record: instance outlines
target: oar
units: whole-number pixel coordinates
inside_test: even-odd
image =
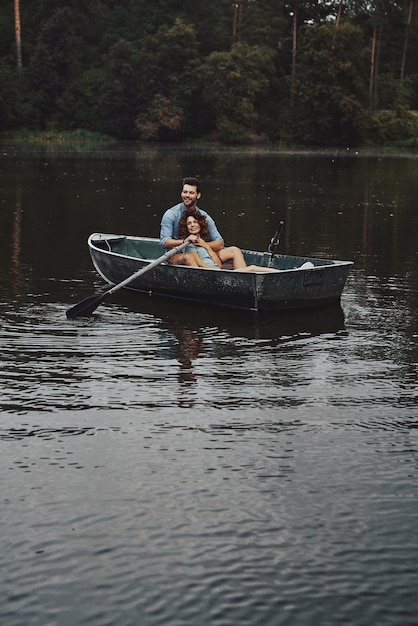
[[[267,252],[271,254],[270,255],[269,266],[271,266],[273,260],[273,256],[277,253],[277,249],[280,239],[281,232],[284,226],[284,222],[283,220],[279,222],[279,225],[275,234],[271,240],[269,246],[268,245]]]
[[[174,248],[173,248],[163,255],[146,266],[142,268],[118,284],[114,286],[105,292],[97,296],[90,296],[66,311],[66,315],[68,319],[73,319],[77,317],[84,317],[88,316],[105,300],[118,290],[124,287],[134,280],[170,258],[176,254],[181,252],[190,243],[186,241]]]

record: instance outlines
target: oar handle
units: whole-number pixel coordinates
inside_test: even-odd
[[[111,295],[131,282],[142,275],[169,259],[176,254],[180,253],[181,251],[185,249],[190,242],[185,240],[183,243],[171,249],[162,256],[156,259],[130,276],[107,291],[107,294]]]

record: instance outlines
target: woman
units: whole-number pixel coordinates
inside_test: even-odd
[[[185,249],[185,253],[191,255],[196,266],[214,269],[221,269],[222,263],[218,255],[212,249],[205,239],[209,237],[209,231],[205,216],[197,211],[190,213],[184,213],[180,220],[179,227],[179,237],[185,241],[194,241]]]
[[[216,252],[214,252],[209,244],[206,240],[209,236],[209,231],[205,216],[197,211],[190,213],[184,213],[181,218],[179,224],[179,237],[185,241],[189,241],[193,242],[186,248],[185,253],[191,255],[194,266],[214,269],[220,269],[222,266],[222,262]],[[254,265],[247,266],[241,251],[238,248],[239,252],[239,266],[233,269],[244,271],[265,272],[276,272],[280,270]]]

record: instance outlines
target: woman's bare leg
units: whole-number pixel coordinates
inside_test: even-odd
[[[193,255],[193,253],[187,253],[183,254],[181,253],[175,255],[171,257],[170,261],[172,264],[181,265],[185,265],[194,267],[198,267],[199,265]]]
[[[231,261],[232,259],[233,265],[233,269],[245,269],[247,266],[241,250],[235,246],[232,246],[221,249],[217,253],[222,262]]]
[[[278,272],[279,270],[272,268],[259,266],[253,265],[249,265],[251,266],[247,266],[246,270],[248,271],[255,272]]]

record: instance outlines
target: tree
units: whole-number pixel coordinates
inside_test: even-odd
[[[160,141],[212,135],[226,141],[244,141],[255,132],[275,140],[294,136],[305,142],[347,142],[351,131],[356,142],[363,134],[363,125],[372,112],[418,109],[418,22],[413,0],[270,0],[146,0],[64,0],[33,0],[26,2],[6,0],[0,3],[0,123],[2,128],[32,127],[41,130],[52,126],[60,130],[82,128],[101,131],[122,139],[151,138]],[[379,118],[379,138],[394,137],[394,132],[385,133],[386,118]],[[362,111],[365,93],[367,111]],[[352,44],[347,32],[351,26]]]
[[[39,128],[44,128],[51,124],[66,124],[65,115],[61,108],[60,101],[66,90],[70,89],[71,81],[82,73],[83,67],[83,48],[81,38],[78,32],[80,21],[79,15],[68,7],[56,11],[41,28],[36,47],[28,68],[28,81],[34,122]]]
[[[162,96],[161,94],[157,94],[149,105],[147,112],[138,116],[135,121],[136,129],[142,138],[146,140],[158,140],[170,138],[175,138],[179,136],[184,122],[184,112],[182,108],[176,105],[166,97]]]
[[[293,115],[294,138],[309,144],[339,144],[352,145],[358,143],[365,135],[367,124],[367,104],[366,75],[367,69],[366,50],[362,30],[349,24],[341,24],[338,29],[330,25],[309,26],[304,33],[295,96],[295,108]]]
[[[408,45],[409,32],[411,27],[413,7],[413,0],[410,0],[409,7],[406,29],[404,43],[402,58],[400,76],[401,84],[403,81],[404,77],[406,60]]]
[[[406,41],[404,35],[405,24],[402,5],[394,0],[376,0],[367,21],[367,28],[371,35],[370,71],[369,76],[369,99],[371,111],[381,108],[391,108],[394,100],[398,97],[393,92],[402,86],[399,81],[399,70],[402,65],[402,42],[404,50]]]
[[[22,101],[21,88],[22,76],[16,77],[16,67],[5,63],[0,59],[0,130],[6,130],[20,127],[21,120]]]
[[[138,110],[140,99],[139,93],[140,89],[140,68],[137,49],[134,44],[122,39],[113,44],[104,60],[104,69],[97,84],[99,91],[97,95],[99,120],[96,127],[102,132],[115,136],[120,139],[133,139],[135,135],[135,118]]]
[[[15,29],[16,48],[17,60],[17,67],[20,72],[22,65],[22,56],[21,33],[20,10],[20,0],[14,0]]]
[[[171,26],[160,28],[155,35],[148,36],[143,42],[139,54],[140,79],[139,92],[139,106],[136,119],[136,128],[141,137],[151,139],[179,139],[187,129],[189,136],[193,131],[191,120],[195,118],[195,108],[198,104],[197,91],[199,86],[197,69],[199,61],[198,45],[194,26],[178,18]]]
[[[256,131],[258,121],[257,100],[260,95],[268,92],[270,79],[274,74],[273,54],[270,49],[260,46],[251,46],[241,43],[235,43],[229,52],[213,52],[205,61],[202,67],[203,88],[202,95],[204,104],[213,110],[216,120],[216,130],[221,140],[227,142],[242,141],[248,139],[250,133]]]
[[[331,9],[332,5],[327,5],[327,3],[322,3],[317,0],[290,0],[289,9],[291,20],[292,42],[291,61],[290,84],[290,106],[293,106],[296,87],[297,75],[298,34],[300,29],[303,29],[306,23],[311,24],[321,24],[328,15]]]

